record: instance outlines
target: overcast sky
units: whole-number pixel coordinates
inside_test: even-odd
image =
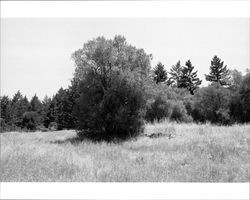
[[[117,18],[103,19],[84,18],[80,19],[65,19],[59,18],[55,19],[36,19],[32,18],[6,19],[1,18],[1,95],[7,95],[11,97],[19,90],[30,99],[36,93],[42,99],[46,94],[50,96],[56,93],[60,87],[67,87],[73,75],[74,67],[74,63],[70,58],[72,53],[76,50],[82,47],[85,42],[98,36],[104,36],[107,38],[112,38],[118,34],[124,35],[129,43],[139,48],[144,48],[146,52],[153,54],[152,67],[160,60],[168,71],[179,59],[183,65],[189,58],[198,71],[199,77],[204,80],[204,74],[209,72],[210,61],[215,54],[221,58],[230,69],[236,69],[244,73],[246,69],[250,67],[249,60],[249,48],[250,44],[249,39],[249,19],[239,18],[235,19],[225,18],[216,19],[192,18],[176,19],[172,18],[158,19],[121,19]],[[203,85],[208,84],[203,80]]]

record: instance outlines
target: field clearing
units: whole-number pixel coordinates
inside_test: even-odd
[[[1,133],[1,182],[24,182],[28,181],[43,182],[55,181],[64,182],[72,181],[83,182],[94,182],[98,181],[103,182],[250,182],[250,176],[249,172],[250,166],[250,125],[236,125],[229,127],[207,125],[187,124],[180,124],[164,122],[156,124],[147,124],[144,132],[146,135],[159,132],[165,133],[167,137],[151,138],[144,136],[118,144],[102,142],[98,143],[87,141],[78,142],[75,138],[76,134],[74,131],[36,132],[24,133],[17,132]]]

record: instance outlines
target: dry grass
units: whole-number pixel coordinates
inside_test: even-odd
[[[235,125],[231,127],[221,127],[209,125],[183,124],[176,124],[164,122],[157,124],[148,124],[145,129],[145,134],[149,134],[153,132],[162,132],[167,135],[171,134],[174,138],[164,137],[153,139],[144,136],[140,137],[136,140],[128,141],[120,144],[96,143],[85,141],[78,143],[73,139],[76,135],[74,131],[41,132],[29,133],[10,132],[1,134],[1,181],[70,181],[84,181],[93,182],[98,181],[135,182],[139,181],[144,182],[241,182],[249,182],[250,178],[249,174],[250,162],[250,125]]]

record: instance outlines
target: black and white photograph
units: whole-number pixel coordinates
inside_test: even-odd
[[[250,30],[250,17],[244,17],[201,17],[151,17],[105,17],[93,17],[69,17],[64,17],[1,17],[1,116],[0,120],[1,160],[0,164],[1,182],[29,182],[136,183],[249,183],[250,179]]]

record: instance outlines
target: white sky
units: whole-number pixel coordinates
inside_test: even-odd
[[[250,67],[249,60],[249,48],[250,44],[249,39],[249,18],[243,18],[170,18],[139,18],[135,19],[127,18],[112,18],[108,19],[80,18],[73,19],[53,18],[25,18],[1,18],[1,95],[9,95],[11,98],[15,92],[19,90],[30,99],[36,93],[41,100],[46,94],[52,96],[61,86],[65,88],[70,82],[74,69],[74,65],[72,60],[70,60],[71,54],[76,50],[82,47],[83,43],[98,36],[104,36],[107,38],[112,38],[117,34],[124,35],[129,43],[139,48],[144,48],[147,53],[153,53],[152,67],[160,60],[165,66],[167,70],[180,59],[183,65],[189,58],[198,71],[199,78],[204,79],[204,74],[209,72],[209,68],[212,57],[216,54],[227,64],[230,69],[236,69],[244,73],[246,69]],[[202,85],[208,84],[204,80]]]

